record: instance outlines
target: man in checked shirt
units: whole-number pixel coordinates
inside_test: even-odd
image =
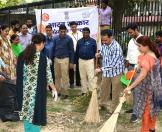
[[[118,42],[114,39],[113,40],[112,31],[110,30],[103,30],[101,34],[101,40],[102,44],[100,53],[98,53],[97,52],[96,57],[102,57],[102,67],[95,70],[95,73],[102,72],[102,78],[101,89],[100,102],[99,104],[101,108],[105,108],[107,109],[108,104],[108,100],[110,100],[110,96],[111,86],[112,84],[112,99],[109,104],[110,106],[108,109],[108,110],[111,114],[115,109],[119,102],[119,99],[120,93],[122,90],[122,86],[120,82],[121,75],[123,74],[125,68],[124,65],[124,60],[122,50]]]

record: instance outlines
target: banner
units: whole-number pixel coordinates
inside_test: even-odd
[[[36,15],[36,19],[38,31],[39,32],[45,33],[45,29],[46,25],[51,25],[53,30],[54,35],[57,34],[58,34],[60,24],[65,24],[68,30],[69,31],[70,31],[70,27],[69,23],[73,21],[77,22],[78,26],[78,30],[83,31],[81,30],[85,27],[89,27],[90,29],[90,35],[95,39],[97,38],[98,26],[98,11],[97,7],[93,6],[95,7],[88,7],[74,8],[70,8],[46,9],[36,9],[35,11]]]

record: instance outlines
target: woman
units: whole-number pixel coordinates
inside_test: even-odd
[[[13,34],[10,39],[11,45],[12,50],[15,56],[18,57],[19,55],[23,50],[22,44],[19,42],[19,36],[17,34]]]
[[[138,57],[138,63],[139,67],[137,71],[137,77],[136,77],[134,82],[124,90],[125,94],[127,95],[133,88],[137,88],[139,89],[138,94],[138,96],[136,96],[137,100],[137,104],[135,107],[136,116],[137,114],[138,118],[141,118],[142,116],[142,125],[141,132],[155,132],[155,127],[157,114],[158,114],[160,109],[159,102],[160,91],[162,90],[161,86],[160,71],[160,62],[159,58],[160,56],[158,51],[154,43],[146,36],[142,36],[137,39],[137,41],[139,49],[142,54]]]
[[[0,56],[2,60],[3,60],[6,65],[8,69],[8,74],[7,76],[12,80],[16,79],[15,78],[16,72],[15,68],[16,60],[11,48],[11,45],[8,37],[9,27],[7,25],[3,25],[1,26],[0,35]]]
[[[19,114],[20,116],[20,120],[24,120],[24,126],[25,132],[39,132],[41,127],[40,126],[46,125],[46,91],[47,85],[51,85],[49,86],[54,90],[56,90],[54,86],[50,69],[50,63],[48,59],[41,52],[44,47],[45,40],[45,36],[44,35],[40,33],[33,36],[31,44],[27,46],[27,48],[19,55],[17,63],[17,87],[18,107]]]

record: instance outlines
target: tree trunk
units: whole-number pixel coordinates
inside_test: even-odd
[[[112,21],[113,28],[115,32],[115,34],[117,34],[121,32],[122,30],[122,20],[124,12],[128,4],[128,0],[114,0],[113,3],[113,23]]]

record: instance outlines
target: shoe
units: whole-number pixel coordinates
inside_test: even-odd
[[[82,85],[80,84],[76,84],[76,86],[80,87]]]
[[[74,84],[70,84],[70,88],[74,88]]]
[[[99,110],[104,111],[108,111],[106,107],[107,106],[101,106],[100,105]]]
[[[133,113],[133,109],[128,109],[130,110],[125,111],[125,113]]]
[[[132,114],[130,121],[132,123],[136,123],[138,120],[137,116],[134,114]]]
[[[61,95],[61,93],[58,93],[58,97],[62,96]]]
[[[155,129],[150,129],[149,132],[155,132]]]
[[[81,96],[83,96],[87,93],[82,93]]]

